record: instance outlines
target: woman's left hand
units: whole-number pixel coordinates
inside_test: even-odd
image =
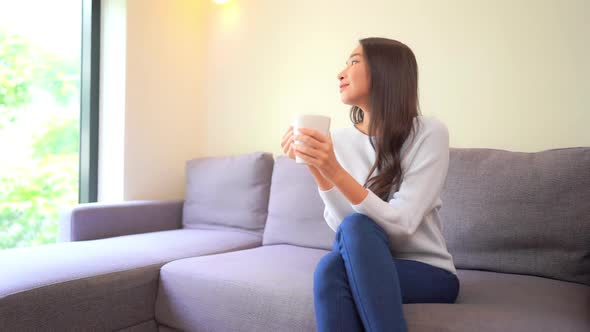
[[[295,155],[300,157],[307,163],[320,171],[321,175],[332,182],[343,168],[342,167],[337,160],[334,153],[332,141],[330,135],[326,135],[317,130],[310,128],[298,128],[299,135],[294,136],[293,139],[305,143],[306,145],[292,143],[295,150]]]

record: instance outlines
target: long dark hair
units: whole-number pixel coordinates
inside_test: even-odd
[[[368,188],[383,200],[387,201],[392,188],[397,187],[401,184],[402,173],[401,164],[401,149],[404,143],[414,130],[414,120],[420,113],[418,97],[418,71],[416,59],[411,49],[399,41],[383,38],[366,38],[360,40],[370,77],[369,100],[370,117],[368,127],[370,141],[376,153],[376,159],[365,181],[364,187]],[[364,115],[363,110],[356,106],[352,106],[350,113],[350,120],[355,124],[362,123]],[[377,168],[378,174],[371,177]]]

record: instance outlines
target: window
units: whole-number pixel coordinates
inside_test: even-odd
[[[100,2],[95,0],[74,1],[68,0],[40,1],[36,0],[0,1],[0,249],[32,246],[56,242],[59,212],[78,203],[96,201],[96,176],[98,93],[98,42]]]

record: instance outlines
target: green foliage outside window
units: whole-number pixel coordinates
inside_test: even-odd
[[[66,208],[78,203],[78,163],[79,119],[62,115],[53,115],[44,124],[44,130],[38,133],[27,133],[32,138],[32,144],[24,144],[18,141],[8,143],[18,151],[29,151],[29,156],[25,162],[17,165],[0,165],[0,249],[32,246],[56,242],[59,212]],[[65,59],[56,55],[44,53],[26,39],[0,30],[0,132],[17,128],[29,110],[36,90],[49,92],[56,104],[64,106],[71,102],[79,89],[79,59]],[[10,159],[9,151],[0,151],[6,158]]]

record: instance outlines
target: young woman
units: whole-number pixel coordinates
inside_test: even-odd
[[[351,106],[350,115],[353,127],[333,130],[329,137],[313,129],[300,129],[300,135],[294,137],[292,127],[287,130],[281,144],[285,153],[291,158],[298,156],[305,160],[308,168],[318,185],[319,194],[325,204],[324,218],[336,234],[333,250],[319,261],[314,274],[314,302],[318,331],[406,331],[407,327],[402,308],[402,303],[455,303],[460,287],[452,257],[448,251],[442,233],[438,211],[442,205],[440,194],[446,178],[449,160],[449,138],[446,124],[435,118],[427,118],[420,115],[418,99],[418,73],[416,59],[410,48],[398,41],[382,38],[369,38],[361,40],[350,56],[343,71],[338,74],[341,101]],[[292,144],[295,140],[303,141],[306,146]]]

